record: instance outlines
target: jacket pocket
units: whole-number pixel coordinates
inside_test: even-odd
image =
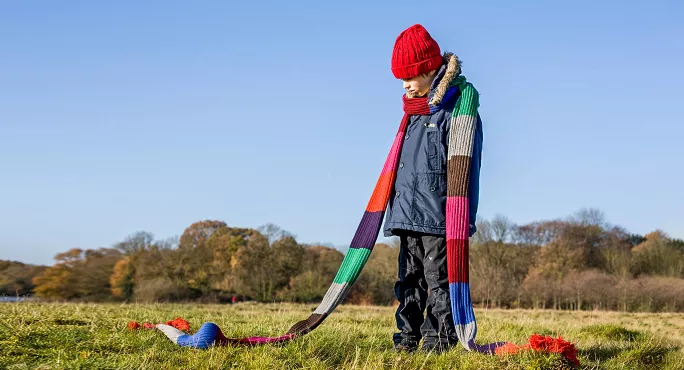
[[[442,150],[441,140],[439,131],[427,131],[427,165],[429,171],[442,171],[444,167],[444,160]]]
[[[446,223],[446,174],[440,173],[423,173],[417,175],[415,181],[415,190],[411,210],[413,221],[419,225],[433,227],[445,227]]]

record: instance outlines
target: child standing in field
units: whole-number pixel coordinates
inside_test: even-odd
[[[402,80],[406,91],[405,104],[411,104],[411,99],[427,97],[430,110],[424,114],[411,114],[401,152],[393,192],[390,197],[384,230],[384,236],[398,236],[400,240],[400,252],[398,264],[398,279],[395,285],[395,294],[400,303],[395,315],[398,332],[393,337],[395,349],[401,351],[414,351],[423,338],[422,350],[441,352],[456,344],[457,340],[451,310],[446,258],[447,149],[452,112],[461,92],[449,89],[451,82],[461,74],[460,62],[456,56],[450,53],[441,54],[440,47],[423,26],[415,25],[403,31],[396,40],[391,61],[392,71],[395,77]],[[479,193],[479,177],[483,136],[481,119],[478,114],[470,165],[470,179],[468,185],[469,221],[469,236],[474,235]]]

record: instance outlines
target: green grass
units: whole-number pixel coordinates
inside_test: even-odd
[[[447,369],[572,369],[560,356],[531,352],[503,357],[469,353],[459,347],[440,355],[429,353],[398,354],[393,352],[391,336],[395,329],[392,307],[357,306],[342,306],[316,330],[308,335],[286,344],[255,347],[226,347],[198,350],[177,347],[159,332],[144,330],[130,333],[126,328],[128,321],[162,322],[181,316],[190,322],[193,330],[206,321],[217,322],[228,336],[267,335],[282,334],[295,322],[308,316],[314,305],[240,303],[235,305],[129,304],[74,304],[4,303],[0,306],[0,369],[179,369],[211,369],[230,368],[267,369],[271,368],[342,369],[411,369],[424,368]],[[478,344],[506,340],[520,345],[533,333],[560,335],[576,344],[583,369],[684,369],[684,314],[644,314],[524,310],[475,310],[478,321]]]

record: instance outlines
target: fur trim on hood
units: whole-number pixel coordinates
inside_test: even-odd
[[[443,76],[439,82],[435,90],[434,94],[432,98],[429,102],[430,105],[435,105],[440,104],[449,86],[456,76],[457,77],[461,72],[461,63],[457,56],[449,52],[445,52],[443,55],[444,64],[446,65],[446,69]]]

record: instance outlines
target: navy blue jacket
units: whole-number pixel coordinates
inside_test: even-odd
[[[451,117],[457,98],[453,98],[443,109],[431,115],[418,115],[412,116],[408,125],[398,165],[394,189],[390,198],[384,225],[384,235],[388,237],[394,235],[394,229],[406,230],[439,235],[445,235],[446,231],[447,153]],[[482,122],[478,114],[470,172],[469,199],[470,236],[476,232],[475,224],[479,199],[479,180],[483,137]],[[446,69],[442,66],[427,99],[431,99]]]

